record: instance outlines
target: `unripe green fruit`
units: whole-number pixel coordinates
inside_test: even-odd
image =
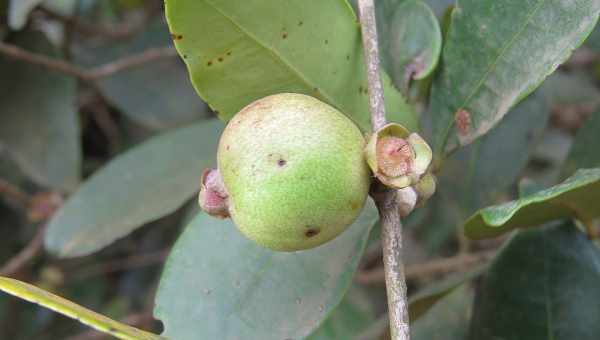
[[[229,212],[241,233],[263,246],[278,251],[292,251],[312,248],[331,240],[345,230],[358,216],[364,204],[370,183],[370,173],[364,157],[365,140],[361,132],[353,122],[334,108],[314,98],[299,94],[286,93],[269,96],[254,102],[243,109],[229,122],[220,140],[218,152],[218,166],[228,197]]]

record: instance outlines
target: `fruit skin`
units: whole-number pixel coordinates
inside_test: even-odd
[[[266,97],[252,103],[235,115],[227,126],[221,138],[217,154],[219,170],[229,197],[229,211],[237,227],[244,235],[265,247],[280,251],[294,251],[315,247],[332,239],[341,233],[357,218],[364,204],[370,183],[370,173],[364,157],[365,140],[360,130],[351,120],[332,107],[314,98],[302,94],[284,93]]]

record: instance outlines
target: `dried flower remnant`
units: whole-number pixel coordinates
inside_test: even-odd
[[[392,188],[401,189],[416,184],[427,171],[431,163],[432,157],[431,149],[425,141],[416,133],[411,133],[401,125],[397,124],[389,124],[377,131],[371,136],[365,151],[368,163],[375,176],[384,184]]]

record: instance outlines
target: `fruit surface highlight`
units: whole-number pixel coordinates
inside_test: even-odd
[[[219,170],[226,190],[229,213],[242,233],[262,246],[278,251],[294,251],[315,247],[332,239],[344,231],[359,215],[367,196],[370,183],[370,172],[363,153],[366,142],[360,130],[352,121],[334,108],[314,98],[299,94],[285,93],[266,97],[251,103],[234,116],[227,126],[220,140],[217,157]]]

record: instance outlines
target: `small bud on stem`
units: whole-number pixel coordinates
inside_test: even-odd
[[[220,218],[226,218],[230,217],[227,191],[225,189],[220,173],[218,169],[205,169],[201,178],[201,187],[199,195],[199,204],[202,210],[212,216]]]

